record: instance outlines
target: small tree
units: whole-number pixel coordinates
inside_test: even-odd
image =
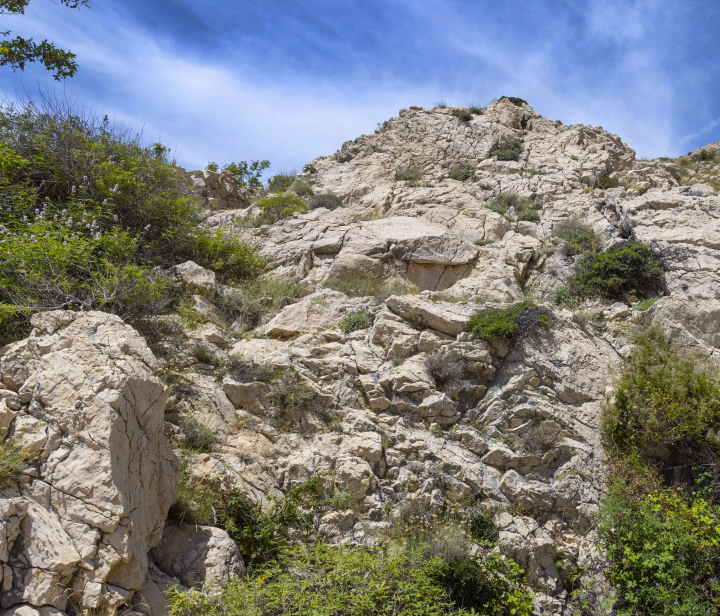
[[[34,42],[32,38],[28,39],[18,36],[10,40],[10,31],[0,32],[4,39],[0,44],[0,66],[9,66],[14,70],[24,70],[26,63],[41,62],[48,71],[52,71],[54,77],[57,81],[74,75],[77,71],[76,56],[72,52],[63,50],[44,40],[40,43]],[[0,15],[7,14],[24,14],[30,0],[0,0]],[[61,3],[73,9],[82,6],[88,7],[87,0],[60,0]]]
[[[238,163],[231,163],[227,164],[222,167],[222,171],[229,171],[236,179],[239,186],[247,186],[255,188],[261,188],[262,184],[260,177],[263,171],[269,167],[271,163],[267,160],[256,160],[254,161],[241,161]],[[206,168],[210,171],[216,172],[220,170],[219,166],[215,163],[210,162]]]

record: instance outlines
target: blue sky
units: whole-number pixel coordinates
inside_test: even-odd
[[[372,131],[377,123],[396,115],[399,109],[416,103],[427,107],[444,98],[449,104],[485,103],[501,95],[524,97],[541,115],[568,123],[598,124],[619,135],[642,156],[679,155],[720,138],[720,2],[692,0],[320,0],[195,0],[90,0],[91,9],[73,10],[46,0],[33,0],[25,16],[3,16],[0,30],[47,39],[76,53],[80,69],[75,77],[59,84],[37,67],[18,74],[0,67],[0,87],[10,99],[22,88],[33,95],[41,88],[67,95],[80,105],[132,125],[150,142],[161,140],[177,150],[178,159],[190,169],[207,164],[262,158],[271,159],[274,169],[297,169],[316,156],[332,153],[346,140]]]

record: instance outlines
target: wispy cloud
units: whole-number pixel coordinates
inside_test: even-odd
[[[619,135],[641,154],[679,154],[682,147],[702,145],[698,139],[720,139],[720,102],[715,91],[720,62],[706,54],[702,65],[693,50],[695,40],[715,50],[714,29],[720,19],[720,10],[689,0],[602,0],[576,3],[569,0],[541,0],[533,4],[517,0],[479,5],[475,0],[347,0],[200,2],[126,0],[122,5],[99,4],[90,11],[75,12],[61,6],[33,3],[26,18],[16,27],[71,48],[78,56],[81,72],[63,86],[68,95],[97,110],[142,128],[148,140],[162,139],[175,146],[189,167],[254,158],[270,158],[275,168],[298,169],[315,156],[328,153],[411,104],[431,105],[441,97],[451,102],[482,101],[504,94],[524,97],[543,115],[569,123],[599,124]],[[20,83],[20,77],[0,72],[1,84],[7,93]],[[47,82],[47,75],[34,68],[23,77],[23,83]]]

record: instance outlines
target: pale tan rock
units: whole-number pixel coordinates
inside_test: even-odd
[[[343,441],[343,449],[354,455],[364,459],[373,465],[382,459],[382,447],[381,436],[375,432],[365,432],[363,433],[357,433],[350,437],[346,437]]]
[[[324,330],[336,325],[339,319],[335,312],[318,303],[311,301],[303,301],[287,307],[269,322],[265,328],[266,334],[271,338],[290,338],[302,333]]]
[[[222,383],[223,390],[230,400],[235,406],[256,414],[263,414],[267,411],[268,405],[267,397],[270,391],[270,387],[266,384],[261,382],[244,383],[240,383],[230,376],[225,376]]]
[[[165,528],[160,542],[150,553],[157,567],[167,574],[178,579],[184,585],[190,587],[201,586],[206,583],[213,583],[221,586],[232,579],[246,576],[246,569],[237,546],[224,530],[213,527],[206,527],[186,524],[178,526],[169,526]]]
[[[192,261],[187,261],[179,265],[174,266],[172,270],[182,283],[186,292],[190,295],[201,295],[211,299],[213,298],[217,289],[217,285],[215,273],[211,270],[202,267]]]
[[[27,343],[27,363],[33,368],[20,388],[20,396],[43,408],[42,421],[21,412],[16,419],[22,442],[31,444],[39,456],[37,478],[31,481],[23,508],[10,517],[20,519],[19,532],[9,545],[10,555],[2,564],[11,570],[10,584],[0,602],[6,608],[23,601],[36,606],[52,605],[61,610],[66,608],[69,587],[83,594],[86,606],[105,609],[110,613],[132,596],[133,591],[141,586],[147,569],[147,550],[159,541],[169,506],[174,501],[179,466],[162,431],[166,387],[151,373],[156,361],[140,335],[115,316],[100,312],[78,313],[56,311],[37,315],[32,318],[34,328]]]

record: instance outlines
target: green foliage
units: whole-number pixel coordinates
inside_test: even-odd
[[[74,75],[77,70],[76,55],[68,51],[63,50],[44,40],[40,43],[35,43],[32,38],[28,39],[18,36],[9,40],[10,31],[0,33],[4,39],[0,44],[0,66],[9,66],[14,70],[24,70],[26,63],[41,62],[46,70],[54,72],[53,76],[57,81]],[[0,4],[0,14],[24,14],[30,0],[3,0]],[[87,0],[60,0],[62,4],[73,9],[83,6],[87,6]]]
[[[606,575],[618,594],[617,613],[622,616],[691,615],[717,614],[720,609],[720,511],[717,503],[697,497],[693,499],[680,491],[658,487],[637,495],[629,489],[627,477],[621,477],[612,484],[599,517],[599,527],[610,561],[610,567]]]
[[[459,616],[512,614],[519,616],[530,616],[532,605],[528,594],[519,587],[517,568],[510,567],[510,573],[501,573],[508,561],[494,555],[485,561],[467,560],[460,564],[445,565],[437,559],[427,559],[420,550],[398,549],[391,545],[365,546],[336,546],[314,543],[309,545],[284,548],[279,552],[278,560],[257,570],[255,575],[247,579],[232,580],[217,599],[197,591],[186,593],[174,591],[170,601],[170,615],[175,616],[203,616],[223,613],[229,616],[269,616],[273,614],[285,614],[289,616],[375,616],[381,614],[394,614],[398,616],[443,616],[456,612]],[[462,608],[461,603],[473,604]]]
[[[282,410],[296,409],[306,411],[313,411],[317,410],[317,395],[314,390],[309,387],[298,373],[291,369],[289,369],[283,372],[282,376],[272,382],[268,396],[272,403]]]
[[[338,326],[343,333],[348,334],[354,331],[366,328],[370,326],[371,322],[370,318],[366,310],[361,310],[342,318]]]
[[[440,99],[435,103],[435,107],[443,109],[448,107],[447,103],[444,99]]]
[[[110,311],[144,328],[151,317],[171,310],[178,299],[172,281],[158,270],[188,259],[215,268],[224,279],[256,276],[265,265],[254,247],[222,232],[202,230],[203,208],[168,158],[168,151],[160,143],[145,148],[137,136],[124,129],[112,128],[106,120],[79,114],[70,106],[47,101],[41,106],[30,102],[0,107],[0,303],[4,305],[0,326],[6,341],[27,326],[28,317],[35,311],[68,307]]]
[[[424,171],[420,168],[412,165],[397,169],[395,173],[395,181],[403,181],[416,182],[421,179],[424,175]]]
[[[340,276],[335,277],[326,282],[327,287],[345,294],[351,297],[362,297],[371,296],[375,298],[378,303],[382,303],[389,297],[393,295],[403,295],[418,292],[415,287],[395,279],[388,281],[380,277],[358,270],[346,271]]]
[[[268,191],[273,192],[283,192],[288,190],[295,180],[297,173],[294,171],[281,171],[277,174],[273,176],[268,180],[267,187]]]
[[[262,211],[246,223],[250,226],[259,226],[267,224],[273,224],[296,213],[303,213],[308,211],[308,207],[298,196],[288,192],[284,192],[259,201],[255,205]]]
[[[310,209],[326,208],[330,210],[334,210],[343,206],[342,199],[337,195],[333,193],[323,193],[313,197],[310,201],[309,204]]]
[[[584,254],[598,251],[600,247],[600,238],[596,235],[592,226],[584,222],[579,217],[572,217],[561,222],[554,227],[552,234],[565,242],[564,248],[565,252],[568,256],[579,254]]]
[[[471,316],[469,322],[472,337],[487,340],[504,339],[508,341],[516,340],[537,326],[552,327],[553,319],[552,312],[546,308],[540,307],[530,299],[525,299],[506,308],[497,308],[493,307],[480,309]]]
[[[620,186],[619,180],[606,175],[599,179],[597,184],[597,188],[604,190],[606,189],[615,188]]]
[[[494,243],[494,240],[487,238],[478,238],[473,241],[474,244],[480,246],[484,246],[489,245]]]
[[[660,299],[656,297],[654,298],[649,298],[644,300],[636,305],[635,309],[639,311],[643,311],[647,310]]]
[[[520,107],[525,104],[529,104],[525,100],[517,97],[513,97],[501,96],[499,100],[507,100],[516,106]]]
[[[609,440],[623,449],[650,448],[658,443],[685,450],[704,448],[714,449],[720,453],[720,442],[716,435],[720,428],[720,381],[715,363],[697,354],[680,348],[658,330],[651,329],[636,336],[633,351],[626,361],[618,379],[613,403],[603,410],[602,427]]]
[[[645,245],[636,241],[628,241],[615,244],[602,253],[588,253],[580,259],[572,276],[567,279],[565,292],[567,296],[580,299],[587,298],[600,298],[617,301],[622,300],[633,294],[642,297],[662,289],[664,272],[660,259]]]
[[[523,149],[523,145],[521,141],[512,141],[510,142],[506,142],[499,144],[497,149],[490,152],[490,156],[496,156],[499,161],[516,161],[518,160]]]
[[[477,103],[468,103],[467,106],[469,112],[474,115],[482,115],[484,112],[484,108],[481,104]]]
[[[263,171],[269,167],[271,163],[267,160],[255,160],[253,161],[241,161],[237,163],[233,162],[222,166],[222,171],[227,171],[231,173],[237,181],[239,186],[247,186],[253,188],[262,188],[262,183],[260,179]],[[209,163],[206,168],[211,171],[218,172],[220,169],[216,163]]]
[[[231,355],[225,365],[225,373],[231,376],[241,383],[256,382],[262,382],[267,384],[281,377],[284,372],[284,368],[280,367],[276,367],[268,363],[256,363],[254,360],[236,355]]]
[[[474,540],[482,545],[493,545],[498,542],[500,530],[494,520],[495,513],[489,508],[483,505],[475,505],[470,509],[466,515],[467,526],[469,534]]]
[[[301,197],[308,197],[313,195],[314,191],[313,187],[313,183],[304,181],[295,180],[291,187],[292,192]]]
[[[199,363],[211,366],[216,366],[220,365],[220,359],[209,347],[201,343],[196,343],[191,347],[190,351],[193,357],[197,359]]]
[[[469,123],[473,118],[473,113],[469,110],[453,110],[450,115],[459,119],[463,123]]]
[[[539,221],[540,215],[537,209],[540,206],[536,202],[513,193],[507,193],[501,192],[492,199],[490,203],[485,207],[490,210],[507,217],[507,215],[511,208],[514,210],[517,221]]]
[[[450,171],[448,175],[452,179],[460,181],[465,181],[472,178],[476,170],[477,169],[473,167],[467,166],[463,168],[455,168]]]
[[[187,418],[182,422],[181,427],[184,436],[183,449],[189,453],[202,453],[210,451],[215,441],[215,436],[211,429],[193,418]]]
[[[0,441],[0,489],[6,487],[8,483],[20,477],[20,471],[27,466],[30,461],[27,452],[17,445],[12,438],[6,438]]]
[[[702,161],[702,162],[714,160],[716,158],[717,152],[716,150],[702,150],[694,156],[694,160]]]

